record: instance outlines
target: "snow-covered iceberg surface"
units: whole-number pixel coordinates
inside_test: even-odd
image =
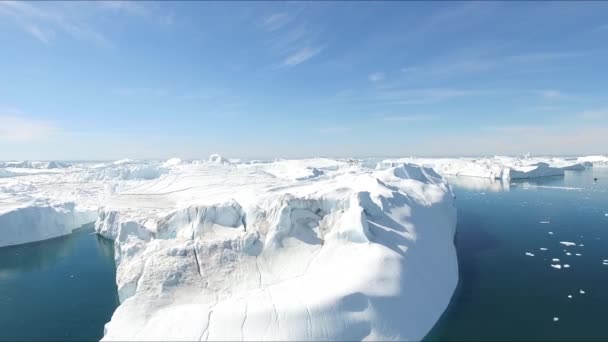
[[[0,211],[0,247],[20,244],[53,238],[69,234],[75,229],[87,223],[93,222],[98,214],[94,211],[85,211],[76,210],[73,202],[58,204],[36,203],[32,205],[17,206],[10,208],[4,207],[5,203],[2,203],[3,207]]]
[[[68,167],[32,167],[40,164],[36,162],[4,162],[10,167],[6,169],[0,168],[0,247],[44,240],[68,234],[85,223],[93,223],[96,219],[99,206],[107,195],[113,191],[122,187],[130,187],[147,180],[156,178],[169,171],[156,163],[136,163],[129,160],[105,164],[79,164]]]
[[[115,193],[99,212],[96,228],[99,233],[115,240],[118,286],[121,304],[106,327],[104,340],[404,340],[421,340],[446,308],[457,282],[458,270],[453,242],[456,214],[452,196],[445,182],[432,170],[410,165],[375,171],[328,159],[313,160],[244,165],[213,163],[178,165],[173,171],[158,178]]]
[[[499,156],[491,158],[482,158],[478,159],[468,158],[410,158],[388,159],[384,160],[377,164],[377,169],[382,169],[398,165],[404,163],[409,163],[421,165],[432,168],[441,175],[452,176],[461,176],[478,177],[507,180],[512,179],[521,179],[552,176],[563,176],[565,171],[570,170],[582,170],[586,166],[575,160],[569,160],[562,158],[541,158],[519,157],[506,157]]]
[[[580,157],[577,159],[577,163],[580,163],[586,166],[608,166],[608,156],[598,155],[594,155],[596,156],[590,156]]]

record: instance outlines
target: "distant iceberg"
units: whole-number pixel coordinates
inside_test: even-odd
[[[478,177],[507,180],[512,179],[522,179],[553,176],[563,176],[565,171],[570,170],[581,170],[586,167],[577,161],[560,158],[542,158],[520,157],[509,157],[498,156],[491,158],[411,158],[389,159],[384,160],[377,164],[377,169],[382,169],[398,165],[404,163],[411,163],[425,166],[433,169],[440,174],[448,176],[461,176]]]

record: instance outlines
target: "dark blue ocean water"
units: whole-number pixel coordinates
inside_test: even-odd
[[[84,228],[70,235],[50,240],[16,246],[0,248],[0,340],[63,340],[99,340],[103,335],[104,324],[109,321],[118,303],[112,242],[93,234],[92,228]]]
[[[458,209],[458,231],[455,241],[459,260],[460,276],[459,285],[448,308],[427,339],[432,340],[608,340],[608,265],[603,265],[603,260],[608,260],[608,168],[595,168],[584,171],[569,172],[563,177],[541,179],[536,181],[521,181],[508,184],[483,180],[457,178],[452,180]],[[565,247],[559,241],[574,242],[577,246]],[[561,269],[552,268],[550,264],[561,264]],[[527,257],[526,251],[535,255]]]

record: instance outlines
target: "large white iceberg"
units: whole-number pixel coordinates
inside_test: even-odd
[[[409,158],[387,159],[382,161],[377,164],[377,169],[381,169],[398,165],[404,163],[411,163],[425,166],[433,169],[441,175],[452,176],[459,176],[478,177],[507,180],[512,179],[522,179],[553,176],[563,176],[566,170],[581,170],[585,168],[583,165],[575,160],[570,160],[562,158],[541,158],[519,157],[509,157],[497,156],[492,158]]]
[[[121,304],[106,327],[104,340],[352,340],[371,339],[421,340],[446,308],[457,282],[458,274],[454,245],[455,209],[452,196],[443,180],[431,170],[409,165],[374,172],[328,160],[312,160],[249,165],[205,164],[182,167],[181,171],[112,196],[100,211],[96,227],[100,234],[115,240],[118,286]],[[321,173],[313,177],[298,177],[308,173]]]
[[[121,304],[106,327],[105,340],[314,340],[401,339],[418,340],[424,337],[447,306],[458,279],[457,261],[453,241],[456,219],[453,198],[446,183],[432,170],[408,164],[375,172],[359,161],[322,158],[268,162],[230,163],[215,155],[210,161],[198,164],[180,163],[176,158],[163,163],[126,160],[100,164],[78,163],[59,169],[9,168],[0,180],[0,246],[43,240],[66,234],[85,223],[95,221],[98,233],[115,240],[118,290]]]
[[[592,156],[578,157],[577,162],[587,166],[608,166],[608,156],[599,155],[596,155]]]

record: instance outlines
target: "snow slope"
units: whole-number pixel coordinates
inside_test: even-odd
[[[410,158],[388,159],[382,161],[377,165],[377,169],[381,169],[398,165],[404,163],[409,163],[421,165],[432,168],[441,175],[478,177],[507,180],[512,179],[521,179],[552,176],[563,176],[566,170],[583,170],[585,166],[574,160],[569,160],[562,158],[540,158],[518,157],[509,157],[497,156],[492,158],[482,158],[478,159],[468,158]]]
[[[322,340],[399,339],[418,340],[424,337],[445,309],[456,285],[458,273],[454,246],[455,212],[452,196],[443,180],[431,170],[409,165],[373,172],[332,160],[309,160],[247,165],[214,164],[182,165],[180,170],[112,196],[100,211],[96,226],[98,233],[115,240],[118,286],[121,304],[106,327],[105,340]],[[319,173],[315,177],[300,176]]]

